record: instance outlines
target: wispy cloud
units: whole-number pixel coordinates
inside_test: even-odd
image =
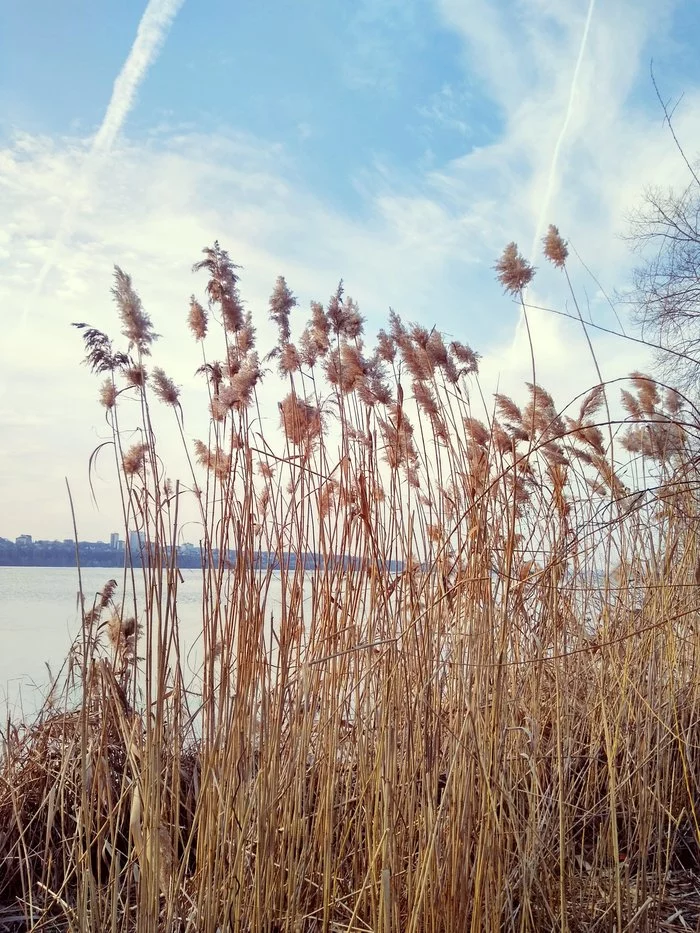
[[[402,71],[420,44],[420,35],[416,21],[417,5],[413,0],[358,0],[350,7],[352,11],[347,29],[350,40],[343,69],[346,82],[353,88],[378,90],[390,94],[396,92]]]
[[[470,125],[465,116],[469,109],[470,97],[466,92],[458,92],[450,83],[443,85],[439,92],[432,95],[427,103],[418,108],[418,114],[429,124],[433,124],[444,129],[455,132],[464,137],[470,135]]]
[[[545,226],[553,192],[557,183],[557,174],[560,156],[562,148],[574,109],[581,67],[585,52],[595,5],[595,0],[589,0],[589,5],[576,61],[571,82],[568,101],[560,131],[553,149],[547,180],[547,185],[535,231],[530,255],[534,255]]]
[[[79,192],[88,189],[101,160],[110,152],[134,105],[139,88],[157,57],[164,43],[171,25],[186,0],[150,0],[138,25],[136,37],[126,60],[114,83],[110,100],[103,119],[92,141],[76,186]],[[38,275],[23,314],[23,322],[30,306],[39,296],[48,276],[54,267],[60,248],[71,232],[78,199],[71,199],[66,207],[51,250]]]
[[[201,287],[188,272],[201,247],[218,237],[244,267],[242,291],[252,310],[263,309],[276,274],[284,274],[300,299],[299,321],[310,298],[327,298],[342,275],[367,318],[370,341],[390,304],[405,318],[445,329],[484,354],[482,371],[485,397],[496,385],[516,395],[529,375],[529,352],[522,331],[513,342],[518,309],[500,296],[491,266],[510,238],[528,246],[539,223],[556,222],[605,285],[625,284],[626,247],[616,236],[646,184],[682,184],[684,170],[651,99],[648,106],[632,95],[647,72],[647,44],[659,28],[659,8],[670,9],[670,0],[615,0],[597,6],[583,44],[586,6],[575,0],[440,0],[447,27],[465,42],[464,87],[487,89],[488,100],[499,112],[497,136],[422,174],[388,162],[383,172],[368,166],[356,203],[347,211],[320,197],[313,181],[314,147],[305,147],[304,160],[311,168],[306,186],[293,156],[299,145],[272,147],[269,141],[233,133],[197,134],[173,127],[143,145],[117,133],[101,156],[104,169],[91,192],[90,210],[77,211],[71,249],[63,252],[50,293],[32,307],[32,341],[0,340],[0,371],[13,391],[4,407],[40,413],[54,428],[27,438],[16,430],[0,452],[0,508],[8,532],[33,526],[44,535],[60,534],[65,522],[62,476],[84,477],[90,450],[101,439],[94,380],[76,364],[80,343],[67,324],[78,315],[110,331],[109,268],[116,261],[130,272],[163,338],[158,347],[159,363],[190,392],[192,363],[183,335],[187,296]],[[24,136],[0,151],[0,249],[10,254],[0,284],[0,307],[21,307],[53,242],[62,207],[56,192],[68,191],[85,158],[85,141]],[[557,400],[566,401],[597,380],[579,325],[532,311],[538,377]],[[616,377],[644,364],[635,346],[596,335],[594,341],[604,375]],[[675,123],[689,153],[700,148],[700,89],[689,84]],[[560,273],[531,256],[539,267],[532,294],[533,303],[566,308]],[[571,269],[584,309],[605,325],[603,300],[572,257]],[[101,537],[107,517],[86,514],[80,517],[86,536]],[[35,462],[41,483],[25,467]]]

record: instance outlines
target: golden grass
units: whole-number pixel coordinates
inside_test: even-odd
[[[599,418],[611,387],[598,386],[563,412],[534,380],[525,408],[502,395],[483,419],[471,407],[479,359],[470,348],[392,317],[374,352],[366,350],[358,307],[339,288],[325,309],[316,302],[297,344],[292,344],[294,296],[279,278],[269,308],[280,339],[271,354],[284,376],[278,425],[261,438],[256,389],[264,374],[238,291],[237,269],[217,243],[196,267],[207,272],[208,311],[193,297],[188,322],[201,347],[211,415],[207,439],[187,442],[178,388],[161,369],[146,370],[155,334],[129,277],[118,269],[114,293],[129,348],[117,353],[106,335],[84,327],[88,364],[107,379],[100,392],[111,429],[126,530],[140,530],[152,555],[149,567],[128,566],[148,599],[122,606],[111,583],[84,612],[83,633],[72,654],[65,696],[55,696],[32,725],[8,725],[0,770],[0,929],[127,931],[408,931],[642,931],[694,929],[700,918],[697,772],[699,746],[697,476],[693,451],[696,413],[681,397],[637,373],[626,390],[627,422]],[[175,544],[184,496],[194,497],[201,517],[203,666],[198,696],[186,692],[179,641]],[[168,482],[155,446],[153,398],[165,402],[186,449],[192,473],[187,485]],[[282,602],[269,626],[272,572],[254,564],[259,549],[279,555]],[[519,290],[531,272],[513,246],[502,264],[507,286]],[[554,227],[547,248],[558,266],[567,254]],[[138,400],[140,441],[131,437],[129,398]],[[324,558],[320,569],[305,572],[300,556],[311,551]],[[619,465],[625,445],[632,458],[621,476]],[[212,559],[234,548],[237,561]],[[80,703],[67,703],[77,684]]]

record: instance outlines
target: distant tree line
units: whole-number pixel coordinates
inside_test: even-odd
[[[23,566],[76,567],[76,546],[74,541],[24,541],[19,543],[0,537],[0,566]],[[123,547],[117,549],[106,542],[78,542],[78,551],[81,567],[101,567],[122,568],[128,553]],[[320,569],[333,563],[338,563],[347,568],[352,565],[359,567],[363,563],[356,558],[345,556],[325,558],[319,555],[309,552],[301,555],[306,570]],[[295,554],[280,555],[261,551],[254,555],[256,569],[279,569],[282,561],[292,570],[296,567],[298,558]],[[177,547],[176,563],[181,569],[202,568],[201,550],[192,546]],[[144,560],[148,563],[153,561],[156,555],[150,553],[145,545],[141,550],[133,549],[129,558],[134,566],[141,566]],[[235,566],[237,559],[237,551],[231,551],[223,558],[229,566]],[[390,572],[403,570],[403,563],[390,561],[388,565]],[[220,559],[219,551],[215,549],[212,553],[212,564],[218,567]],[[171,548],[167,548],[161,559],[168,563],[172,557]]]
[[[14,542],[0,537],[0,566],[27,566],[72,567],[77,565],[77,555],[83,567],[106,567],[123,568],[127,553],[124,547],[117,548],[107,543],[82,541],[77,544],[77,554],[75,542],[69,540],[61,541],[26,541]],[[177,565],[183,568],[195,568],[201,566],[200,552],[197,548],[192,547],[184,549],[178,548]],[[139,550],[131,553],[131,561],[137,566],[141,565],[144,553]]]

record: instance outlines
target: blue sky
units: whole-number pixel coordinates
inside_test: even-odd
[[[101,436],[94,384],[76,364],[80,349],[68,324],[77,318],[112,327],[109,287],[113,262],[130,271],[164,339],[161,350],[173,376],[187,387],[193,365],[182,322],[188,296],[197,286],[189,271],[201,248],[218,237],[244,267],[243,293],[262,318],[275,276],[285,274],[304,307],[311,298],[325,299],[342,276],[367,317],[370,334],[382,325],[389,305],[409,320],[443,328],[483,353],[484,386],[517,392],[528,375],[528,355],[517,310],[494,282],[493,263],[508,240],[516,239],[529,257],[548,222],[556,222],[609,292],[628,283],[631,259],[620,235],[645,186],[683,184],[683,165],[663,124],[648,74],[651,58],[665,98],[682,97],[675,125],[692,157],[700,150],[700,66],[697,59],[700,8],[694,0],[400,0],[252,2],[152,0],[147,8],[160,19],[155,42],[138,68],[133,93],[117,115],[107,108],[147,10],[145,0],[39,0],[21,5],[0,0],[0,302],[6,322],[6,339],[0,343],[0,430],[7,442],[0,454],[0,533],[63,537],[68,532],[63,476],[84,485],[88,453]],[[532,321],[541,379],[563,404],[596,379],[578,329],[543,314]],[[613,378],[647,362],[631,345],[599,337],[596,346],[605,378]],[[596,284],[574,263],[571,273],[595,321],[610,326],[615,320]],[[567,299],[553,270],[540,269],[530,297],[565,309]],[[85,496],[80,516],[85,536],[105,537],[113,520],[109,511],[96,513]]]
[[[355,176],[380,159],[410,174],[463,154],[465,143],[475,145],[492,138],[499,126],[500,114],[477,94],[475,80],[465,72],[462,43],[429,3],[359,3],[326,2],[228,3],[209,3],[205,16],[199,3],[184,3],[168,34],[167,40],[129,118],[128,133],[146,139],[163,128],[187,125],[209,132],[234,127],[271,142],[283,141],[297,161],[301,179],[347,210],[359,209]],[[42,132],[90,134],[101,121],[112,84],[130,48],[143,10],[143,2],[56,4],[46,0],[31,18],[17,5],[10,12],[5,38],[5,77],[0,98],[9,123]]]

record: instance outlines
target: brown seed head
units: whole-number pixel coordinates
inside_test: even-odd
[[[147,379],[147,372],[144,366],[140,365],[134,365],[124,369],[124,375],[129,385],[135,387],[142,388],[146,385]]]
[[[245,360],[239,372],[231,380],[231,386],[238,395],[238,409],[247,407],[252,402],[255,386],[262,377],[257,354],[253,354]]]
[[[459,381],[461,374],[454,361],[455,360],[449,357],[443,368],[443,372],[445,380],[452,385],[456,385]]]
[[[326,313],[326,318],[329,323],[331,329],[336,335],[340,333],[343,321],[343,314],[342,301],[344,290],[342,279],[338,285],[336,291],[329,301]]]
[[[425,347],[426,352],[431,362],[435,367],[444,368],[448,361],[448,352],[441,333],[434,328],[431,332]]]
[[[314,367],[317,361],[319,354],[318,348],[311,329],[308,325],[302,333],[299,342],[300,348],[299,353],[301,362],[310,369]]]
[[[419,410],[432,420],[438,416],[438,406],[435,398],[431,390],[422,382],[413,382],[413,391],[415,400]]]
[[[281,425],[288,441],[296,446],[308,444],[320,436],[322,429],[322,422],[320,410],[315,406],[311,405],[307,400],[301,400],[293,393],[289,393],[280,404]]]
[[[410,329],[409,333],[411,338],[421,349],[425,350],[430,338],[430,331],[426,328],[417,324],[413,324]]]
[[[583,400],[580,408],[578,420],[581,425],[588,419],[595,416],[605,402],[605,388],[602,384],[595,387],[587,394]]]
[[[253,350],[255,345],[255,329],[252,323],[252,316],[250,312],[247,312],[244,323],[237,335],[237,340],[239,352],[244,356]]]
[[[214,395],[211,400],[209,408],[212,417],[215,421],[220,422],[224,421],[229,410],[229,406],[222,401],[219,395]]]
[[[321,303],[314,300],[311,304],[311,309],[312,315],[311,320],[311,324],[318,340],[325,339],[325,345],[328,346],[328,340],[331,330],[331,324]]]
[[[470,374],[478,372],[478,367],[479,355],[468,346],[458,341],[453,341],[450,345],[450,349],[455,358],[462,366],[462,373]]]
[[[133,287],[131,278],[115,265],[114,278],[114,284],[112,291],[123,326],[123,334],[129,339],[131,347],[136,347],[142,355],[150,355],[150,348],[158,335],[154,332],[150,317],[143,309],[140,298]]]
[[[503,254],[494,267],[498,278],[506,291],[515,294],[519,293],[531,282],[535,270],[519,252],[516,243],[512,242],[504,250]]]
[[[285,343],[280,353],[278,366],[281,376],[287,376],[299,371],[301,364],[300,355],[293,343]]]
[[[333,480],[328,480],[323,485],[319,493],[319,517],[322,519],[329,514],[335,498],[337,490],[337,483]]]
[[[393,340],[396,344],[401,345],[407,338],[407,332],[399,315],[392,309],[390,309],[389,314],[390,334]]]
[[[561,236],[558,229],[555,225],[549,225],[548,231],[546,235],[543,239],[544,251],[545,256],[556,268],[564,268],[568,255],[568,250],[567,245]]]
[[[107,409],[113,408],[116,402],[117,394],[117,390],[113,380],[108,378],[103,383],[100,389],[100,403]]]
[[[659,391],[656,382],[648,376],[647,376],[635,370],[630,377],[637,391],[640,406],[643,412],[648,415],[654,414],[656,407],[659,403],[660,399]]]
[[[642,409],[637,398],[626,390],[622,390],[620,394],[621,400],[623,406],[631,417],[637,420],[643,420],[643,414]]]
[[[225,330],[231,333],[238,333],[243,324],[244,318],[243,306],[237,291],[232,294],[223,296],[221,304],[221,311]]]
[[[363,332],[364,319],[360,313],[357,303],[348,295],[343,304],[343,320],[340,334],[349,340],[354,340],[360,337]]]
[[[388,405],[393,401],[391,390],[386,380],[385,375],[383,361],[377,350],[374,355],[365,362],[365,378],[359,381],[356,389],[359,397],[364,404],[373,407],[377,404]]]
[[[406,472],[406,478],[409,486],[416,489],[421,488],[420,475],[416,466],[412,465],[413,466],[409,466]]]
[[[142,471],[145,463],[145,455],[147,448],[145,444],[141,443],[136,443],[123,455],[123,467],[125,475],[133,475]]]
[[[464,425],[467,432],[470,437],[475,444],[480,447],[485,448],[489,440],[490,436],[489,432],[483,424],[477,419],[470,416],[464,418]]]
[[[219,361],[204,364],[197,369],[195,374],[201,374],[205,376],[214,394],[218,393],[220,387],[223,380],[223,366]]]
[[[239,267],[231,261],[229,254],[215,241],[214,246],[205,248],[203,252],[206,258],[193,266],[194,272],[205,269],[209,272],[210,277],[206,287],[207,295],[211,303],[219,306],[222,316],[225,329],[230,332],[237,333],[243,322],[243,310],[237,287],[238,279],[236,271]]]
[[[409,340],[405,340],[400,345],[401,353],[404,364],[412,377],[417,382],[431,380],[434,374],[435,368],[427,352],[419,345],[415,344]]]
[[[230,474],[231,466],[231,457],[218,447],[213,450],[209,449],[201,440],[195,440],[194,445],[196,459],[201,465],[215,473],[218,478],[224,479]]]
[[[173,406],[178,405],[180,392],[174,383],[165,373],[161,367],[155,367],[152,373],[152,383],[154,392],[159,399],[166,404]]]
[[[389,407],[388,418],[380,418],[379,423],[385,444],[384,453],[388,464],[393,470],[403,465],[408,467],[417,461],[417,454],[413,440],[413,428],[403,409],[398,404],[394,404]]]
[[[595,425],[583,425],[574,431],[574,435],[579,438],[591,447],[597,453],[603,455],[605,450],[603,435],[599,428]]]
[[[397,349],[396,344],[392,337],[383,330],[379,331],[377,338],[377,353],[381,359],[389,363],[393,362],[396,356]]]
[[[269,316],[272,321],[277,324],[279,330],[280,342],[284,343],[289,340],[291,331],[289,321],[290,312],[297,303],[296,299],[288,287],[284,276],[279,276],[276,281],[276,284],[269,302]]]
[[[240,371],[243,358],[235,344],[230,344],[227,349],[226,374],[230,379]]]
[[[681,409],[683,405],[683,400],[679,393],[673,389],[667,389],[664,398],[664,404],[668,412],[672,415],[676,415]]]
[[[106,630],[108,638],[114,648],[123,650],[133,646],[133,642],[138,632],[138,625],[134,617],[123,618],[115,611],[111,616],[106,625]]]
[[[188,317],[188,324],[196,340],[202,340],[206,337],[208,321],[208,316],[206,311],[193,295],[190,300],[190,307]]]
[[[364,377],[365,365],[360,351],[357,347],[347,344],[343,344],[340,349],[336,348],[328,354],[324,366],[326,376],[331,384],[337,386],[343,394],[347,394],[355,390]]]
[[[116,580],[110,579],[105,585],[99,595],[99,605],[100,609],[104,609],[111,600],[118,585]]]
[[[270,499],[270,490],[268,486],[265,486],[264,488],[258,496],[258,506],[263,516],[266,514],[269,507]]]
[[[520,425],[523,419],[521,410],[509,397],[498,393],[494,395],[496,402],[496,408],[500,415],[505,421],[515,425]]]
[[[493,441],[498,451],[502,454],[509,453],[512,449],[512,440],[499,422],[494,421],[492,431]]]

